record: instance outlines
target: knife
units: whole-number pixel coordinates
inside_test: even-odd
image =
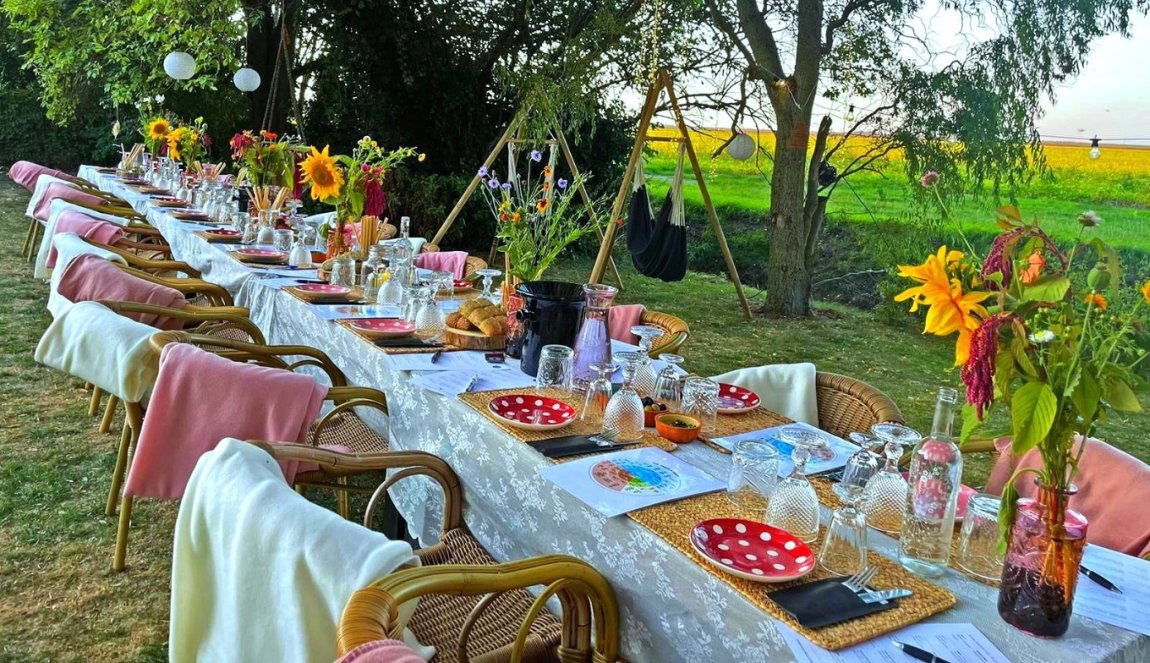
[[[875,590],[859,595],[863,602],[867,604],[881,603],[891,600],[909,597],[913,594],[912,590],[900,588],[896,589],[880,590]]]

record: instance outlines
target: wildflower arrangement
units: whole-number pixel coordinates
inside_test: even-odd
[[[411,147],[401,147],[389,152],[382,149],[378,142],[365,135],[356,145],[351,155],[330,155],[328,145],[321,150],[311,146],[306,157],[299,163],[303,183],[309,187],[311,198],[336,207],[336,246],[343,242],[345,224],[366,216],[378,217],[386,207],[384,184],[389,171],[406,159],[415,156],[421,162],[426,156]]]
[[[581,175],[571,180],[556,177],[555,168],[558,155],[553,151],[547,164],[543,164],[543,154],[536,149],[528,153],[526,176],[519,179],[513,174],[503,181],[489,168],[481,168],[478,172],[484,197],[497,222],[496,236],[500,244],[500,250],[506,254],[509,266],[508,274],[522,281],[539,280],[567,246],[573,243],[592,229],[593,219],[585,218],[582,212],[570,209],[577,192],[585,178]]]
[[[202,117],[198,117],[189,124],[181,123],[176,127],[169,130],[165,138],[168,156],[173,159],[182,161],[190,167],[194,167],[206,153],[211,144],[211,140],[207,132],[207,126]]]
[[[1075,448],[1075,433],[1088,438],[1108,411],[1133,412],[1141,410],[1135,391],[1142,383],[1134,370],[1147,354],[1137,341],[1142,304],[1150,304],[1150,280],[1135,293],[1124,292],[1125,281],[1118,254],[1099,237],[1087,238],[1102,221],[1093,211],[1079,215],[1080,233],[1073,245],[1061,246],[1041,228],[1038,220],[1024,221],[1016,207],[999,208],[997,220],[1001,230],[984,259],[978,260],[967,242],[967,253],[942,247],[921,265],[899,267],[899,274],[917,283],[894,298],[911,302],[911,310],[927,307],[924,332],[942,336],[957,335],[955,357],[966,391],[962,436],[963,442],[977,432],[992,436],[983,420],[990,409],[998,404],[1010,408],[1012,454],[1019,455],[1037,447],[1044,467],[1034,471],[1042,487],[1065,494],[1076,473],[1082,447]],[[1005,540],[1014,517],[1017,494],[1013,476],[1004,489],[1000,522]],[[1097,261],[1082,280],[1079,270],[1072,279],[1074,261],[1091,258]],[[923,177],[923,187],[932,188],[939,179]]]
[[[306,149],[291,138],[273,132],[262,130],[257,133],[249,129],[234,135],[229,142],[233,163],[238,167],[237,186],[250,186],[253,206],[258,210],[269,209],[272,204],[272,187],[280,187],[284,189],[299,189],[297,164]]]
[[[167,135],[172,129],[175,122],[170,114],[162,110],[161,106],[166,98],[162,94],[154,97],[145,97],[136,102],[135,106],[139,114],[139,132],[148,151],[153,155],[159,155],[166,146]],[[118,120],[114,128],[114,134],[118,132]]]

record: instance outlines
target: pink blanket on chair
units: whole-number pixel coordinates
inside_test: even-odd
[[[634,305],[618,305],[611,308],[609,314],[609,334],[611,339],[632,344],[638,344],[639,338],[630,332],[631,328],[640,324],[642,315],[646,310],[644,306],[636,304]]]
[[[1150,502],[1150,466],[1103,441],[1090,438],[1079,462],[1079,470],[1073,481],[1079,491],[1070,501],[1070,507],[1082,513],[1088,519],[1087,542],[1135,556],[1150,555],[1150,512],[1146,507]],[[992,469],[986,488],[987,493],[1000,494],[1016,468],[1042,468],[1042,460],[1037,450],[1031,450],[1019,458],[1010,456],[1010,438],[1003,438],[995,442],[1001,453]],[[1023,497],[1035,497],[1036,490],[1031,472],[1015,480],[1019,495]]]
[[[319,413],[327,388],[311,377],[284,370],[234,362],[187,344],[168,344],[161,354],[158,377],[145,416],[136,453],[132,461],[125,489],[125,495],[172,499],[180,498],[200,456],[213,448],[225,437],[292,442],[304,441],[310,426]],[[294,477],[295,468],[284,468],[290,482]]]
[[[57,288],[57,293],[73,303],[85,301],[127,301],[178,309],[184,307],[187,302],[183,294],[177,290],[141,279],[124,272],[112,263],[97,255],[82,255],[71,261],[61,275]],[[125,316],[158,329],[176,330],[182,328],[182,320],[148,313],[132,313]]]
[[[95,218],[74,210],[69,210],[61,213],[57,219],[53,234],[70,232],[103,245],[111,245],[121,240],[124,236],[123,228],[112,223]],[[50,268],[55,268],[57,253],[55,246],[51,242],[45,265]]]
[[[464,278],[468,253],[464,251],[449,251],[447,252],[421,253],[414,257],[413,262],[416,267],[430,270],[451,272],[456,280]]]
[[[100,197],[87,193],[67,184],[59,183],[52,183],[47,187],[43,196],[38,202],[33,212],[33,217],[39,220],[47,221],[49,215],[51,202],[57,198],[90,205],[102,205],[105,201]]]
[[[37,179],[40,175],[45,174],[65,180],[75,180],[73,176],[58,170],[27,161],[16,161],[9,169],[8,175],[11,180],[30,191],[34,190]]]

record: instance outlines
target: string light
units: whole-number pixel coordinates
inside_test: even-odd
[[[855,110],[855,106],[852,104],[850,104],[846,115],[844,119],[847,124],[853,124],[856,119]]]
[[[1091,139],[1091,145],[1089,155],[1090,159],[1094,160],[1098,160],[1101,156],[1100,147],[1100,139],[1096,136]]]

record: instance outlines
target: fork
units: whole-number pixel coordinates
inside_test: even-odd
[[[860,594],[871,591],[865,586],[878,575],[878,567],[866,567],[842,582],[843,585],[856,594]]]

